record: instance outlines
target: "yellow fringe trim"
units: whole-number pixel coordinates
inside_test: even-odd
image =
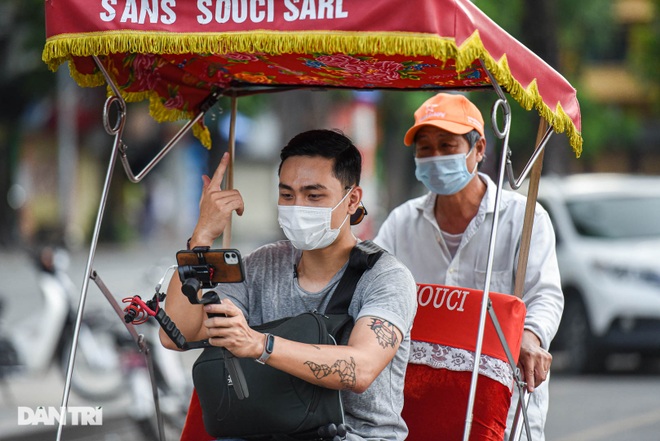
[[[310,31],[291,32],[259,31],[236,33],[189,33],[181,34],[164,32],[108,31],[95,33],[57,35],[48,39],[43,51],[42,58],[52,71],[56,70],[62,63],[75,57],[102,56],[112,53],[149,53],[170,54],[193,53],[207,54],[214,53],[265,53],[270,55],[293,53],[338,53],[376,55],[432,56],[443,61],[454,59],[458,73],[465,70],[477,59],[481,58],[498,83],[526,110],[535,109],[558,133],[565,132],[577,157],[581,156],[583,139],[580,133],[558,102],[554,110],[544,104],[534,80],[525,89],[511,74],[506,57],[495,60],[485,48],[477,30],[458,47],[453,39],[430,34],[395,32],[370,32]],[[165,108],[153,92],[128,93],[123,97],[128,101],[149,99],[152,116],[159,122],[192,117],[193,115]],[[100,74],[83,75],[75,71],[75,67],[70,62],[70,70],[74,79],[82,86],[98,86],[105,82]],[[210,135],[204,125],[195,125],[194,134],[200,136],[204,145],[210,144]]]
[[[166,108],[162,103],[159,95],[154,91],[130,92],[120,91],[125,102],[139,102],[149,100],[149,112],[153,119],[158,122],[169,122],[192,118],[197,115],[177,109]],[[69,60],[69,68],[72,78],[82,87],[95,87],[104,85],[106,82],[102,74],[97,74],[87,75],[81,74],[76,70],[73,62]],[[208,149],[211,149],[211,135],[207,127],[200,123],[193,126],[192,129],[193,135],[198,138],[202,145]],[[108,97],[113,94],[112,90],[108,85],[107,90]]]

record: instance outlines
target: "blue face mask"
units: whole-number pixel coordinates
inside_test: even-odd
[[[472,153],[473,147],[467,154],[463,153],[459,154],[421,158],[415,158],[416,170],[415,174],[417,179],[425,185],[427,189],[434,193],[442,195],[452,195],[457,193],[465,187],[476,174],[477,164],[472,173],[468,172],[466,161],[467,157]]]

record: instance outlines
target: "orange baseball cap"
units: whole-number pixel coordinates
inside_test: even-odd
[[[413,144],[416,133],[422,126],[433,126],[455,134],[465,134],[473,130],[477,130],[482,137],[484,136],[484,122],[481,113],[477,107],[463,95],[444,93],[439,93],[424,102],[414,113],[415,123],[407,132],[404,138],[404,143],[408,146]]]

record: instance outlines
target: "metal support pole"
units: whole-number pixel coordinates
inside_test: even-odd
[[[133,324],[124,322],[124,312],[110,291],[100,277],[96,271],[92,271],[91,277],[106,299],[110,304],[126,328],[136,344],[140,352],[144,355],[150,378],[157,420],[158,431],[160,440],[165,441],[165,437],[163,417],[160,408],[160,404],[155,371],[153,362],[153,358],[146,339],[143,334],[138,334]]]
[[[228,146],[229,158],[229,163],[225,177],[225,189],[233,189],[234,184],[233,180],[234,176],[235,144],[235,137],[237,113],[237,107],[238,99],[234,94],[231,99],[231,107],[230,122]],[[229,248],[231,243],[232,223],[232,218],[230,218],[228,223],[225,228],[222,241],[223,245],[223,248]]]
[[[500,206],[505,174],[506,174],[513,189],[517,189],[525,178],[537,160],[542,157],[543,151],[551,135],[551,126],[547,129],[544,136],[540,139],[530,160],[518,180],[514,179],[510,158],[511,152],[509,146],[509,140],[511,121],[511,109],[502,89],[481,60],[481,65],[489,77],[498,98],[493,105],[491,116],[492,126],[497,137],[503,140],[502,145],[501,159],[495,199],[495,208]],[[485,284],[483,294],[478,332],[467,408],[463,441],[468,441],[472,426],[474,406],[480,361],[482,351],[486,318],[490,302],[489,293],[499,218],[499,210],[495,209],[493,214],[491,234],[489,242]],[[497,113],[501,110],[503,114],[503,128],[497,124]],[[526,412],[522,412],[527,426]],[[502,341],[502,345],[507,345],[506,341]]]
[[[474,363],[471,380],[466,416],[463,441],[469,441],[473,418],[473,413],[480,362],[484,337],[485,322],[489,301],[489,290],[490,286],[499,218],[499,210],[495,209],[493,214],[491,234],[488,247],[488,253],[485,284],[483,291],[483,296],[481,305],[479,326],[474,356]],[[501,108],[504,113],[504,130],[495,129],[499,137],[504,139],[500,168],[495,199],[495,208],[500,206],[506,162],[506,157],[508,150],[508,141],[511,118],[511,110],[502,90],[499,87],[495,80],[491,77],[492,82],[499,98],[494,104],[493,109],[493,116],[497,110]],[[492,120],[495,122],[495,115]]]
[[[77,350],[77,346],[90,279],[102,221],[110,189],[113,172],[119,152],[119,137],[116,137],[111,153],[104,185],[102,192],[98,210],[85,271],[77,313],[73,332],[72,345],[68,362],[64,388],[61,405],[61,413],[65,414],[70,393],[73,370]],[[59,421],[56,440],[61,440],[63,425],[63,418]],[[118,122],[116,128],[123,127],[123,122]]]
[[[520,298],[522,298],[530,248],[534,217],[540,179],[542,172],[544,150],[540,150],[538,159],[533,165],[528,186],[526,207],[521,240],[516,278],[514,286],[514,295]],[[549,129],[547,121],[541,117],[537,135],[537,146],[543,142],[544,137],[543,132],[547,134]]]
[[[521,440],[523,425],[519,424],[522,417],[528,440],[531,438],[531,431],[527,414],[527,409],[531,394],[526,391],[522,384],[517,384],[516,386],[519,390],[519,398],[512,426],[512,430],[508,441],[517,441]]]

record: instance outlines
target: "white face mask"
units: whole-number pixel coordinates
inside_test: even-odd
[[[332,244],[338,236],[341,229],[349,217],[348,213],[341,225],[336,229],[331,228],[332,213],[346,198],[352,189],[351,187],[348,192],[334,208],[326,207],[322,207],[278,205],[278,221],[286,236],[291,242],[295,248],[302,250],[311,250],[324,248]]]

